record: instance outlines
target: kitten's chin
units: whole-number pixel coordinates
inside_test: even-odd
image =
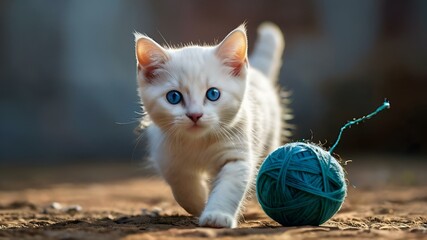
[[[188,127],[184,131],[187,135],[195,137],[199,137],[203,136],[209,132],[209,127],[208,127],[201,125],[192,125]]]

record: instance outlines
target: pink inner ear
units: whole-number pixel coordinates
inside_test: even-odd
[[[139,58],[138,59],[138,63],[137,65],[138,71],[143,71],[145,79],[151,82],[151,79],[155,78],[153,73],[157,68],[153,66],[150,66],[148,62],[145,62],[145,59]],[[144,62],[147,65],[143,65]]]
[[[142,70],[146,79],[150,82],[155,76],[154,72],[162,66],[167,60],[167,56],[163,49],[157,44],[153,40],[145,38],[142,38],[137,41],[136,51],[138,63],[138,70],[140,71]]]
[[[217,52],[218,56],[222,59],[224,64],[232,68],[231,74],[234,76],[238,76],[242,73],[242,69],[247,65],[247,44],[246,35],[244,31],[239,30],[235,30],[226,37],[220,45]]]
[[[155,70],[159,69],[162,66],[159,64],[153,65],[149,65],[144,67],[139,64],[138,65],[138,71],[143,71],[143,72],[145,79],[148,83],[152,83],[156,75],[155,74]]]
[[[229,63],[229,65],[232,69],[231,73],[233,77],[234,76],[239,76],[241,74],[242,68],[246,66],[247,65],[247,61],[246,59],[242,62],[233,62]]]
[[[148,67],[144,68],[144,75],[148,82],[151,83],[155,76],[154,73],[155,70],[159,68],[154,66],[152,67]]]

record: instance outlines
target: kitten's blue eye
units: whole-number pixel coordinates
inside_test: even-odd
[[[213,88],[208,89],[206,93],[206,98],[210,100],[211,101],[217,101],[220,97],[220,91],[216,88],[213,87]]]
[[[170,91],[166,94],[166,98],[168,102],[174,105],[175,105],[181,102],[182,100],[182,95],[179,91],[173,90],[171,91]]]

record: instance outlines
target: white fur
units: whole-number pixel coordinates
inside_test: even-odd
[[[258,62],[262,67],[263,73],[254,68],[243,65],[238,75],[231,74],[230,60],[217,53],[222,46],[192,46],[176,49],[164,49],[155,45],[146,47],[146,42],[137,52],[137,59],[152,59],[152,65],[138,66],[139,93],[145,109],[152,122],[146,129],[148,136],[152,163],[170,186],[177,202],[189,213],[199,216],[200,226],[223,227],[236,227],[239,214],[247,192],[253,182],[260,159],[279,146],[282,126],[281,117],[282,113],[278,91],[274,84],[279,68],[284,44],[279,30],[270,24],[263,26],[260,32],[261,37],[256,48],[264,50],[251,56],[251,61]],[[179,90],[185,99],[183,104],[172,105],[166,99],[166,93],[171,90]],[[217,87],[222,93],[218,101],[212,102],[205,98],[206,92],[211,87]],[[197,123],[198,128],[194,128],[194,123],[185,114],[196,112],[204,114]],[[232,51],[244,44],[240,36],[235,35],[236,41],[224,51]],[[155,64],[154,78],[148,79],[144,71]],[[237,31],[246,39],[245,29],[241,26],[230,34]],[[139,40],[153,41],[147,37],[136,34],[137,46]],[[272,42],[268,35],[272,32],[278,37]],[[159,62],[159,55],[164,61]],[[139,56],[141,53],[150,55]]]

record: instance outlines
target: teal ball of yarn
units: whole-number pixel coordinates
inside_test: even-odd
[[[273,152],[266,158],[261,167],[258,174],[256,184],[256,190],[258,201],[267,215],[284,226],[319,225],[325,222],[333,216],[341,207],[346,196],[347,188],[343,169],[336,159],[332,157],[330,153],[315,145],[305,143],[297,142],[287,144],[279,148]]]

